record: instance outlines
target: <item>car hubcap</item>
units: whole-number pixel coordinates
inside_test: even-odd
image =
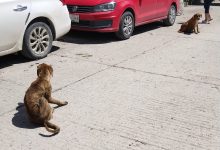
[[[131,16],[126,16],[123,23],[123,31],[125,35],[130,35],[132,33],[133,27],[133,20]]]
[[[173,24],[175,21],[176,15],[176,11],[174,7],[172,7],[169,13],[170,24],[171,22]]]
[[[47,30],[43,27],[37,27],[31,32],[30,36],[29,41],[30,46],[34,53],[38,54],[42,54],[43,53],[48,49],[49,43],[49,34]]]

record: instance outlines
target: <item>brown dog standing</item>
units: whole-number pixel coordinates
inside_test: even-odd
[[[182,33],[180,32],[189,33],[193,33],[193,32],[197,34],[197,33],[201,32],[199,31],[198,22],[202,16],[202,14],[198,13],[194,15],[191,19],[186,22],[182,24],[180,30],[177,32]]]
[[[53,74],[53,68],[49,65],[45,64],[41,64],[37,66],[37,78],[31,85],[26,92],[24,99],[24,103],[29,117],[32,122],[44,125],[46,127],[47,131],[54,133],[59,133],[60,129],[59,127],[49,122],[49,121],[52,117],[52,114],[54,109],[50,107],[49,103],[51,103],[56,104],[60,106],[66,105],[69,103],[67,102],[62,102],[51,97],[52,88],[51,85],[50,81]]]

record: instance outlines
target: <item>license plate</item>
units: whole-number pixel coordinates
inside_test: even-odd
[[[79,22],[79,15],[71,14],[70,13],[70,18],[72,22],[80,23]]]

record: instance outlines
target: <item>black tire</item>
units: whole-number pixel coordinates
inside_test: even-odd
[[[128,11],[126,11],[121,17],[120,21],[119,28],[118,32],[115,33],[117,37],[121,40],[125,40],[130,38],[134,30],[134,17],[132,13]],[[130,21],[132,22],[127,22]]]
[[[23,50],[21,51],[24,56],[29,59],[35,60],[36,59],[40,59],[46,57],[47,55],[50,51],[52,47],[53,37],[50,27],[46,24],[42,22],[36,22],[28,26],[28,27],[25,32],[23,42]]]
[[[165,26],[171,26],[175,23],[177,11],[176,12],[176,7],[173,5],[172,4],[168,12],[167,18],[163,20]]]

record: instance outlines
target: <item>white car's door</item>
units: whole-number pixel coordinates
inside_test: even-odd
[[[30,0],[0,0],[0,51],[8,50],[13,48],[17,42],[20,37],[23,30],[24,30],[25,24],[30,12]]]

